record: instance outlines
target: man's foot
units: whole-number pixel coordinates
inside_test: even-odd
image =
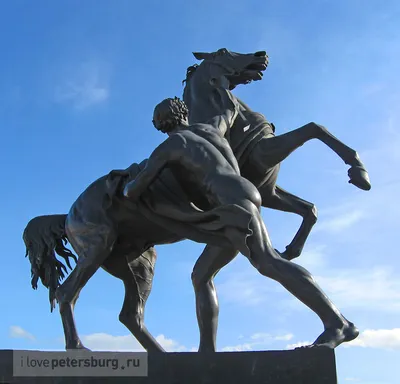
[[[347,322],[340,328],[327,328],[315,341],[311,346],[325,346],[329,348],[333,349],[340,345],[340,344],[344,342],[348,342],[355,339],[359,334],[358,330],[353,323]]]

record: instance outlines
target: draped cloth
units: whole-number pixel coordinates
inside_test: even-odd
[[[160,175],[140,198],[135,207],[145,218],[173,232],[180,237],[201,243],[219,246],[229,246],[239,250],[243,254],[248,255],[247,238],[253,234],[250,225],[252,214],[236,204],[222,205],[206,211],[201,210],[192,204],[168,168],[162,171]],[[146,164],[146,160],[139,164],[133,164],[129,169],[129,175],[124,181],[121,176],[113,178],[109,183],[108,195],[112,198],[125,199],[119,192],[123,185],[134,179],[140,171]],[[126,200],[126,205],[133,204]]]

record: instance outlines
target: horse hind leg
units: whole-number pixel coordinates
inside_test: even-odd
[[[276,185],[274,189],[274,193],[271,195],[268,189],[268,195],[263,200],[263,206],[266,207],[282,211],[298,214],[303,218],[301,225],[295,236],[284,252],[279,254],[284,258],[288,260],[291,260],[300,256],[306,241],[313,227],[317,220],[317,210],[314,204],[300,198],[284,190],[280,187]],[[263,191],[261,187],[260,193],[263,195]]]
[[[125,290],[125,296],[122,309],[119,316],[120,322],[125,325],[147,352],[166,352],[163,348],[150,333],[144,324],[144,317],[145,305],[151,291],[154,274],[154,270],[156,259],[156,251],[152,247],[137,258],[137,252],[133,252],[123,257],[109,258],[104,266],[107,271],[123,281]]]
[[[62,285],[59,286],[56,292],[56,298],[58,302],[65,335],[66,349],[86,349],[80,339],[76,327],[74,317],[74,308],[81,290],[92,276],[100,267],[111,253],[116,237],[113,231],[107,226],[97,226],[93,230],[92,236],[86,232],[83,237],[75,236],[77,237],[69,236],[69,240],[71,244],[80,256],[74,269]],[[77,246],[78,243],[84,246]]]

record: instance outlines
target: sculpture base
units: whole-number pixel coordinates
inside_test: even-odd
[[[304,348],[286,351],[224,352],[209,354],[187,353],[148,354],[148,375],[144,377],[13,377],[13,350],[0,350],[0,383],[7,383],[45,384],[49,383],[66,384],[91,384],[114,383],[147,384],[249,384],[257,383],[264,384],[337,384],[335,356],[334,351],[326,348],[317,347],[313,348]],[[109,352],[110,358],[116,357],[116,353]],[[60,352],[54,352],[54,356],[60,357]]]

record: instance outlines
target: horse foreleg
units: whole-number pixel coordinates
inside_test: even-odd
[[[154,270],[156,259],[156,252],[154,248],[150,248],[137,259],[133,254],[126,256],[125,270],[120,272],[120,277],[123,281],[125,289],[125,296],[123,306],[119,316],[120,322],[125,325],[144,348],[149,352],[166,352],[163,348],[150,333],[144,324],[144,315],[145,305],[151,291],[154,274]]]
[[[216,352],[216,338],[218,323],[219,308],[217,296],[213,280],[218,271],[236,257],[239,251],[229,248],[223,248],[207,245],[195,265],[192,274],[192,282],[194,287],[196,299],[196,311],[200,334],[200,339],[199,352]]]
[[[260,187],[260,192],[263,199],[263,206],[266,207],[282,211],[294,213],[300,215],[303,219],[300,227],[295,236],[284,252],[279,254],[285,259],[290,260],[300,256],[306,241],[313,227],[317,220],[317,210],[314,204],[309,202],[289,193],[278,186],[275,186],[274,192],[271,196],[269,187],[266,192],[269,194],[267,196],[263,196],[263,189]]]
[[[74,319],[73,313],[75,304],[79,296],[81,290],[110,254],[116,237],[111,233],[109,228],[103,228],[97,227],[93,236],[85,236],[85,239],[80,239],[80,243],[85,245],[85,248],[76,246],[76,244],[73,244],[76,239],[68,238],[80,256],[74,269],[62,285],[58,287],[56,294],[56,298],[58,302],[64,330],[66,345],[66,349],[86,349],[79,338]],[[77,249],[81,248],[79,253]]]
[[[262,140],[263,150],[269,158],[269,166],[273,166],[281,162],[295,150],[311,139],[318,139],[334,151],[344,162],[351,167],[348,172],[349,178],[349,182],[361,189],[368,191],[371,187],[368,173],[364,165],[360,159],[356,151],[343,143],[333,135],[324,127],[318,124],[311,122],[297,129],[275,137]]]

